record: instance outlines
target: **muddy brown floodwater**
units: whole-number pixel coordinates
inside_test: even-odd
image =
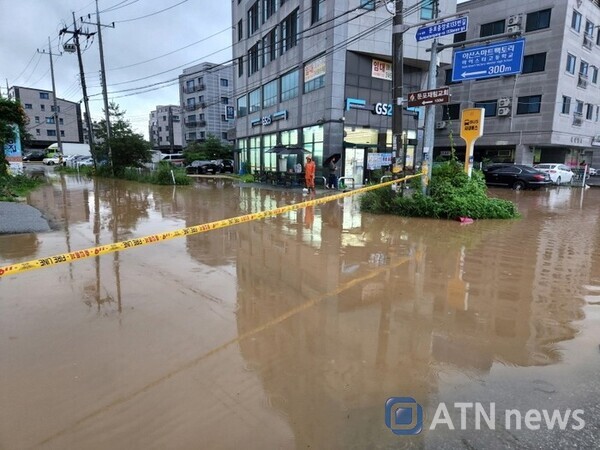
[[[347,199],[273,218],[0,279],[0,449],[168,449],[527,448],[599,447],[600,244],[598,224],[600,190],[554,188],[538,192],[493,191],[494,195],[516,200],[523,217],[516,221],[481,221],[472,224],[360,214],[357,199]],[[190,187],[158,187],[126,182],[59,177],[28,198],[52,220],[54,232],[0,237],[0,266],[212,221],[301,201],[301,192],[264,190],[222,182],[199,182]],[[563,428],[542,423],[538,430],[505,426],[504,410],[556,410],[583,410],[584,428],[571,417]],[[455,402],[481,403],[488,412],[493,402],[496,419],[477,428],[472,408],[466,411],[464,424]],[[454,430],[446,422],[430,429],[441,402],[447,405]],[[419,404],[405,405],[412,417],[400,414],[403,400],[390,397],[411,397]],[[420,408],[424,413],[422,431],[415,426]]]

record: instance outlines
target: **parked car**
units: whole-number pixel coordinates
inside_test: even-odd
[[[184,165],[184,158],[183,154],[179,153],[176,153],[172,154],[163,154],[162,153],[160,162],[167,162],[172,164],[172,165],[180,167]]]
[[[549,174],[540,171],[530,166],[514,164],[499,164],[487,167],[484,171],[485,180],[487,185],[494,185],[507,186],[516,190],[520,190],[526,188],[537,189],[543,186],[546,186],[552,183]]]
[[[24,162],[37,161],[42,161],[46,156],[46,152],[44,151],[32,151],[24,154],[22,159]]]
[[[87,158],[80,159],[75,162],[76,166],[76,167],[87,166],[93,166],[94,164],[93,159],[90,157],[85,157]]]
[[[57,155],[53,155],[55,156],[48,156],[44,158],[43,158],[42,162],[43,164],[51,166],[52,165],[58,165],[62,163],[61,157]]]
[[[217,168],[216,164],[212,161],[208,161],[196,160],[198,161],[193,161],[190,165],[186,166],[186,174],[213,174],[217,172]]]
[[[234,161],[229,159],[219,159],[213,161],[217,168],[217,172],[220,173],[234,173]]]
[[[533,167],[545,173],[548,173],[552,182],[558,185],[565,183],[570,183],[574,175],[572,171],[568,166],[558,163],[543,163],[535,165]]]

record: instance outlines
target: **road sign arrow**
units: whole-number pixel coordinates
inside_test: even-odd
[[[487,71],[483,70],[484,71],[467,72],[463,72],[461,76],[464,78],[468,76],[473,76],[478,75],[487,74]]]

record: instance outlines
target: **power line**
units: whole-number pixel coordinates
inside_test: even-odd
[[[187,2],[188,0],[184,0],[180,2],[164,9],[157,11],[153,13],[138,17],[135,18],[118,21],[114,22],[117,23],[122,23],[129,22],[142,19],[153,16],[173,8]]]

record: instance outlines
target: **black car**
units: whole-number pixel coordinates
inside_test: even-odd
[[[186,174],[213,174],[217,172],[217,165],[212,161],[208,161],[196,160],[198,161],[193,161],[190,165],[186,166]]]
[[[31,161],[42,161],[46,156],[46,152],[42,151],[32,151],[24,154],[22,159],[24,162]]]
[[[530,166],[515,164],[495,164],[487,167],[484,171],[485,180],[487,185],[494,185],[507,186],[516,190],[520,190],[526,188],[537,189],[543,186],[551,185],[551,181],[549,175],[542,172]]]
[[[217,168],[217,172],[220,173],[234,173],[234,164],[233,160],[227,159],[219,159],[213,161]]]

